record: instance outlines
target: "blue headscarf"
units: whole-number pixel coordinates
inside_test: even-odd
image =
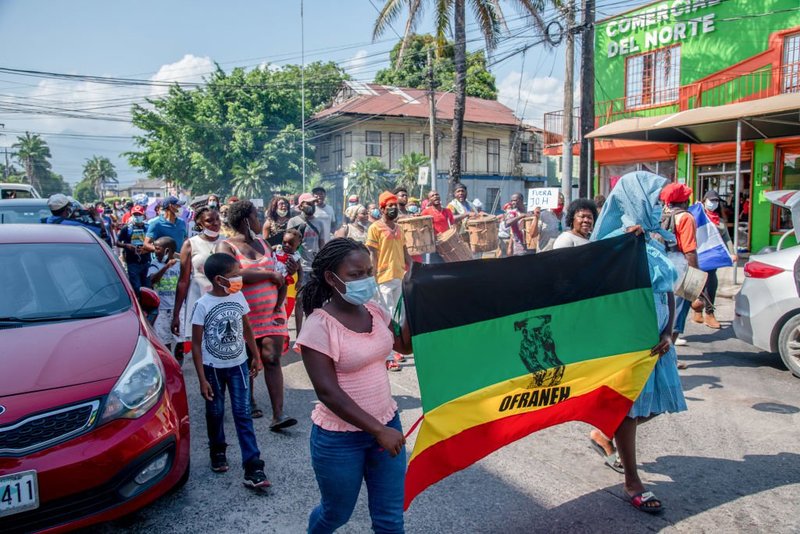
[[[667,242],[676,242],[675,235],[662,229],[660,224],[662,212],[659,196],[660,192],[669,181],[665,178],[643,170],[627,174],[621,177],[608,197],[592,233],[591,240],[595,241],[620,235],[630,226],[641,225],[645,232],[651,283],[655,292],[663,293],[671,291],[678,275],[672,263],[667,257],[663,246],[651,238],[650,233],[660,234]]]

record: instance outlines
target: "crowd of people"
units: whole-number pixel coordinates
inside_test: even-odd
[[[293,197],[275,196],[262,214],[251,201],[212,195],[188,206],[172,195],[157,202],[155,217],[148,217],[149,199],[82,206],[61,194],[47,200],[52,213],[45,223],[86,226],[118,250],[134,291],[150,287],[161,297],[153,331],[180,361],[189,345],[205,405],[211,470],[228,471],[223,421],[226,390],[229,396],[248,487],[269,487],[252,420],[263,416],[252,382],[263,371],[271,408],[270,430],[280,432],[298,422],[286,412],[281,357],[291,350],[299,351],[320,402],[312,412],[311,456],[322,499],[309,518],[309,532],[331,532],[348,521],[364,479],[367,483],[370,511],[376,531],[401,532],[403,528],[404,437],[386,371],[399,371],[413,348],[400,308],[403,281],[414,261],[443,262],[439,255],[410,256],[399,220],[429,215],[436,235],[455,229],[466,240],[468,221],[480,217],[495,217],[499,228],[498,256],[531,254],[581,245],[628,231],[646,235],[651,276],[661,336],[652,353],[660,359],[639,398],[613,437],[592,430],[590,440],[609,466],[625,475],[625,490],[636,509],[657,513],[663,505],[638,479],[635,444],[638,425],[661,413],[686,410],[675,351],[690,310],[694,320],[719,329],[713,310],[717,281],[713,272],[699,300],[689,303],[672,294],[677,273],[670,254],[679,254],[689,266],[698,266],[695,219],[686,212],[692,189],[649,173],[632,173],[619,180],[608,198],[578,199],[566,206],[561,196],[557,208],[527,210],[522,193],[513,193],[499,214],[486,214],[479,201],[469,202],[465,185],[455,184],[451,201],[445,204],[439,191],[430,191],[422,202],[402,187],[381,193],[374,203],[351,194],[341,218],[329,204],[323,187]],[[710,190],[703,200],[708,218],[723,232],[718,195]],[[294,348],[289,341],[289,320],[293,314],[297,336]]]

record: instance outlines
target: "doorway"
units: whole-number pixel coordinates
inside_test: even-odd
[[[734,207],[736,180],[736,166],[735,161],[709,165],[699,165],[695,167],[697,179],[696,200],[701,201],[707,191],[714,190],[720,195],[723,214],[727,224],[729,234],[732,240],[734,236]],[[751,174],[751,161],[743,161],[741,165],[739,189],[740,193],[740,208],[738,244],[740,248],[749,248],[750,220]]]

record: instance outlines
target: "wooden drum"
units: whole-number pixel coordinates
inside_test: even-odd
[[[499,241],[498,235],[499,231],[499,221],[494,217],[488,216],[467,220],[467,227],[469,234],[469,242],[471,250],[476,253],[492,252],[498,249]]]
[[[418,256],[430,253],[436,252],[436,249],[433,226],[433,217],[429,216],[419,216],[415,217],[404,218],[397,221],[403,232],[405,244],[409,255],[414,256]]]
[[[468,261],[473,259],[472,253],[469,247],[461,238],[458,231],[459,226],[454,226],[446,231],[436,236],[436,252],[447,262]]]

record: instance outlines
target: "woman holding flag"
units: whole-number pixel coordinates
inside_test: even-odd
[[[652,349],[653,356],[659,359],[641,392],[615,433],[614,438],[624,470],[624,493],[634,507],[646,513],[659,513],[663,508],[661,501],[650,491],[646,490],[638,474],[636,456],[636,435],[638,426],[659,414],[679,412],[687,409],[677,368],[677,355],[671,340],[675,315],[675,298],[672,290],[677,277],[676,270],[665,254],[663,246],[652,238],[650,234],[659,234],[667,241],[675,242],[675,236],[661,228],[660,221],[663,208],[659,196],[662,189],[669,182],[664,178],[650,172],[636,172],[623,175],[607,199],[591,237],[592,241],[616,236],[626,232],[644,233],[647,243],[648,263],[660,333],[659,341]]]

